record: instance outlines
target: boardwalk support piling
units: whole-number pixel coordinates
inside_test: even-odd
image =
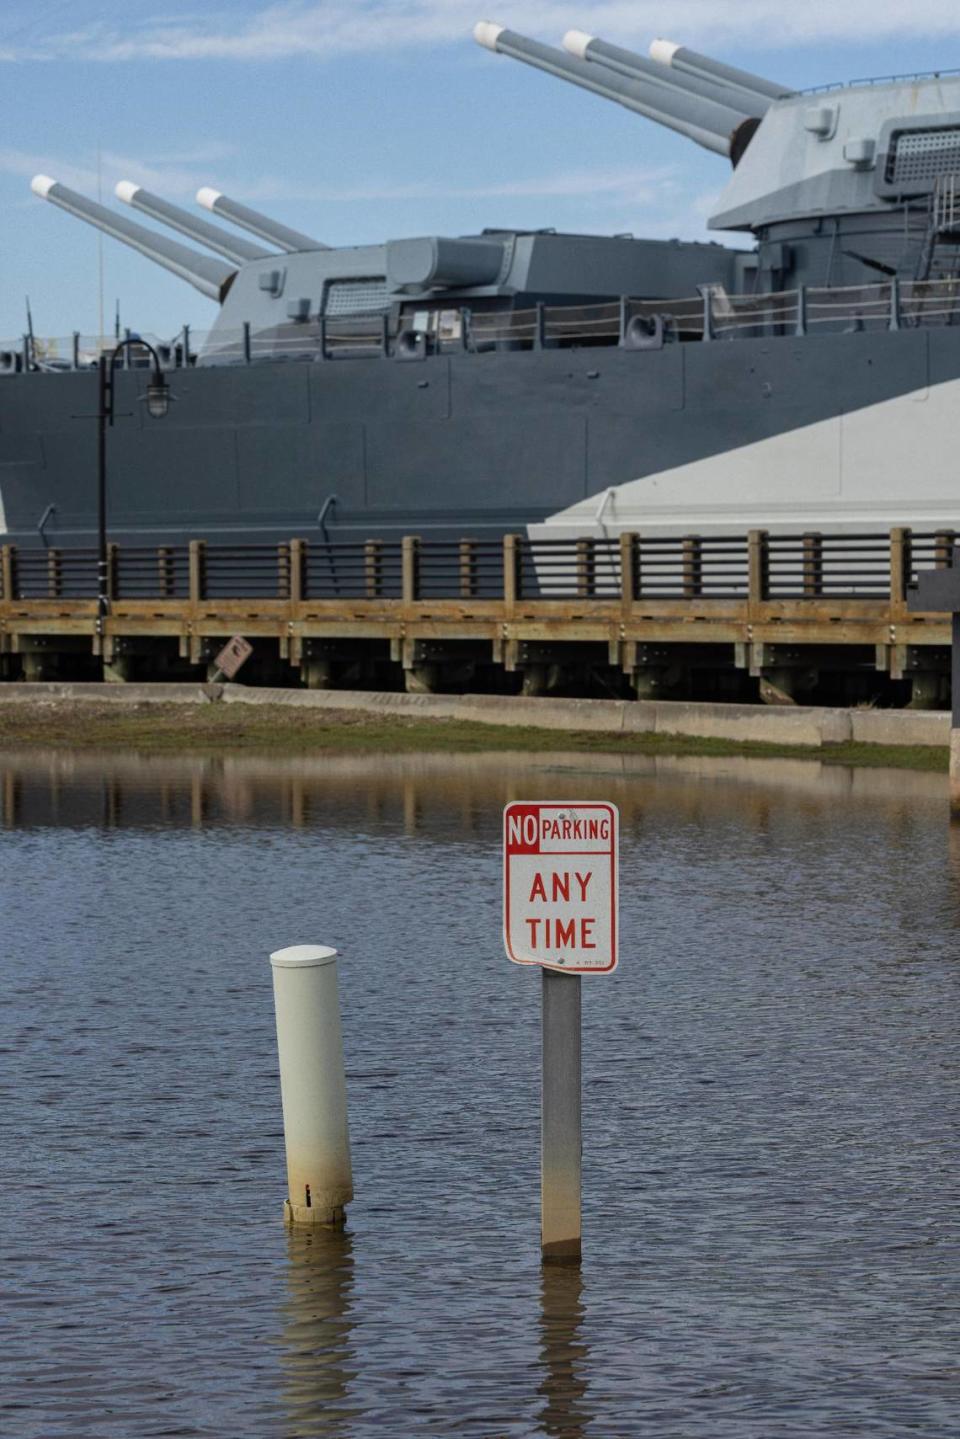
[[[337,951],[324,946],[297,945],[271,953],[289,1193],[283,1209],[286,1223],[336,1226],[344,1222],[344,1207],[353,1197],[345,1076],[337,986]]]

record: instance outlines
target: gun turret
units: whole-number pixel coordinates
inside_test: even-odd
[[[749,127],[751,136],[756,127],[756,117],[684,91],[677,87],[644,85],[638,81],[535,41],[485,20],[474,28],[476,42],[495,52],[505,54],[615,102],[682,134],[715,153],[738,159],[744,147],[743,140],[737,138],[744,124]]]
[[[421,292],[426,289],[487,285],[496,283],[504,264],[504,243],[497,239],[454,239],[442,237],[421,237],[387,242],[386,251],[387,278],[394,289]]]
[[[711,100],[758,119],[762,118],[773,100],[755,91],[674,70],[669,70],[662,64],[624,48],[610,44],[575,28],[565,34],[562,42],[565,49],[578,58],[604,66],[627,77],[646,81],[656,86],[673,86],[702,98]]]
[[[795,93],[790,88],[717,61],[667,40],[655,39],[650,46],[650,55],[652,59],[666,67],[695,78],[705,78],[734,86],[774,100],[790,96]]]
[[[128,181],[119,181],[115,187],[115,194],[121,201],[195,240],[238,265],[253,260],[274,257],[276,252],[253,244],[178,207]]]
[[[257,211],[231,200],[220,192],[208,186],[199,189],[196,197],[198,204],[288,253],[329,249],[327,245],[277,222]]]
[[[31,189],[38,195],[134,249],[170,272],[186,280],[208,298],[222,302],[237,272],[235,268],[149,230],[113,212],[46,176],[37,174],[31,182]]]

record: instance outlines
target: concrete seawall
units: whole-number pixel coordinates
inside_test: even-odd
[[[453,696],[353,691],[248,688],[241,685],[50,683],[12,683],[0,686],[0,737],[4,706],[27,702],[94,702],[122,706],[220,703],[362,713],[430,720],[458,720],[504,727],[529,727],[548,731],[670,735],[693,738],[816,748],[850,742],[881,745],[950,747],[950,717],[949,712],[756,706],[656,701],[579,700],[478,695]]]

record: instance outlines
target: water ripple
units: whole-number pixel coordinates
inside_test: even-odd
[[[269,1436],[477,1436],[482,1439],[801,1439],[956,1434],[960,1390],[960,1223],[956,1203],[960,1134],[960,841],[947,831],[940,777],[830,771],[795,763],[510,758],[218,762],[0,755],[2,964],[0,1257],[4,1282],[0,1433],[19,1439]],[[499,810],[506,797],[612,797],[623,810],[622,970],[584,984],[584,1268],[541,1268],[538,1255],[539,993],[537,975],[508,966],[499,943]],[[284,1172],[268,951],[301,939],[338,946],[357,1196],[344,1234],[287,1232],[280,1221]]]

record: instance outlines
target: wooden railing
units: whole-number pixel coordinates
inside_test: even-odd
[[[889,532],[781,535],[758,530],[738,535],[643,536],[536,540],[509,534],[501,540],[424,540],[416,536],[351,543],[324,543],[295,538],[275,545],[212,546],[201,541],[156,547],[109,546],[110,595],[113,600],[295,600],[378,599],[412,602],[434,599],[569,601],[575,599],[796,601],[902,598],[915,570],[954,563],[955,543],[953,531],[917,532],[899,527]],[[0,600],[90,599],[96,596],[96,552],[91,548],[24,548],[7,545],[0,552]]]

